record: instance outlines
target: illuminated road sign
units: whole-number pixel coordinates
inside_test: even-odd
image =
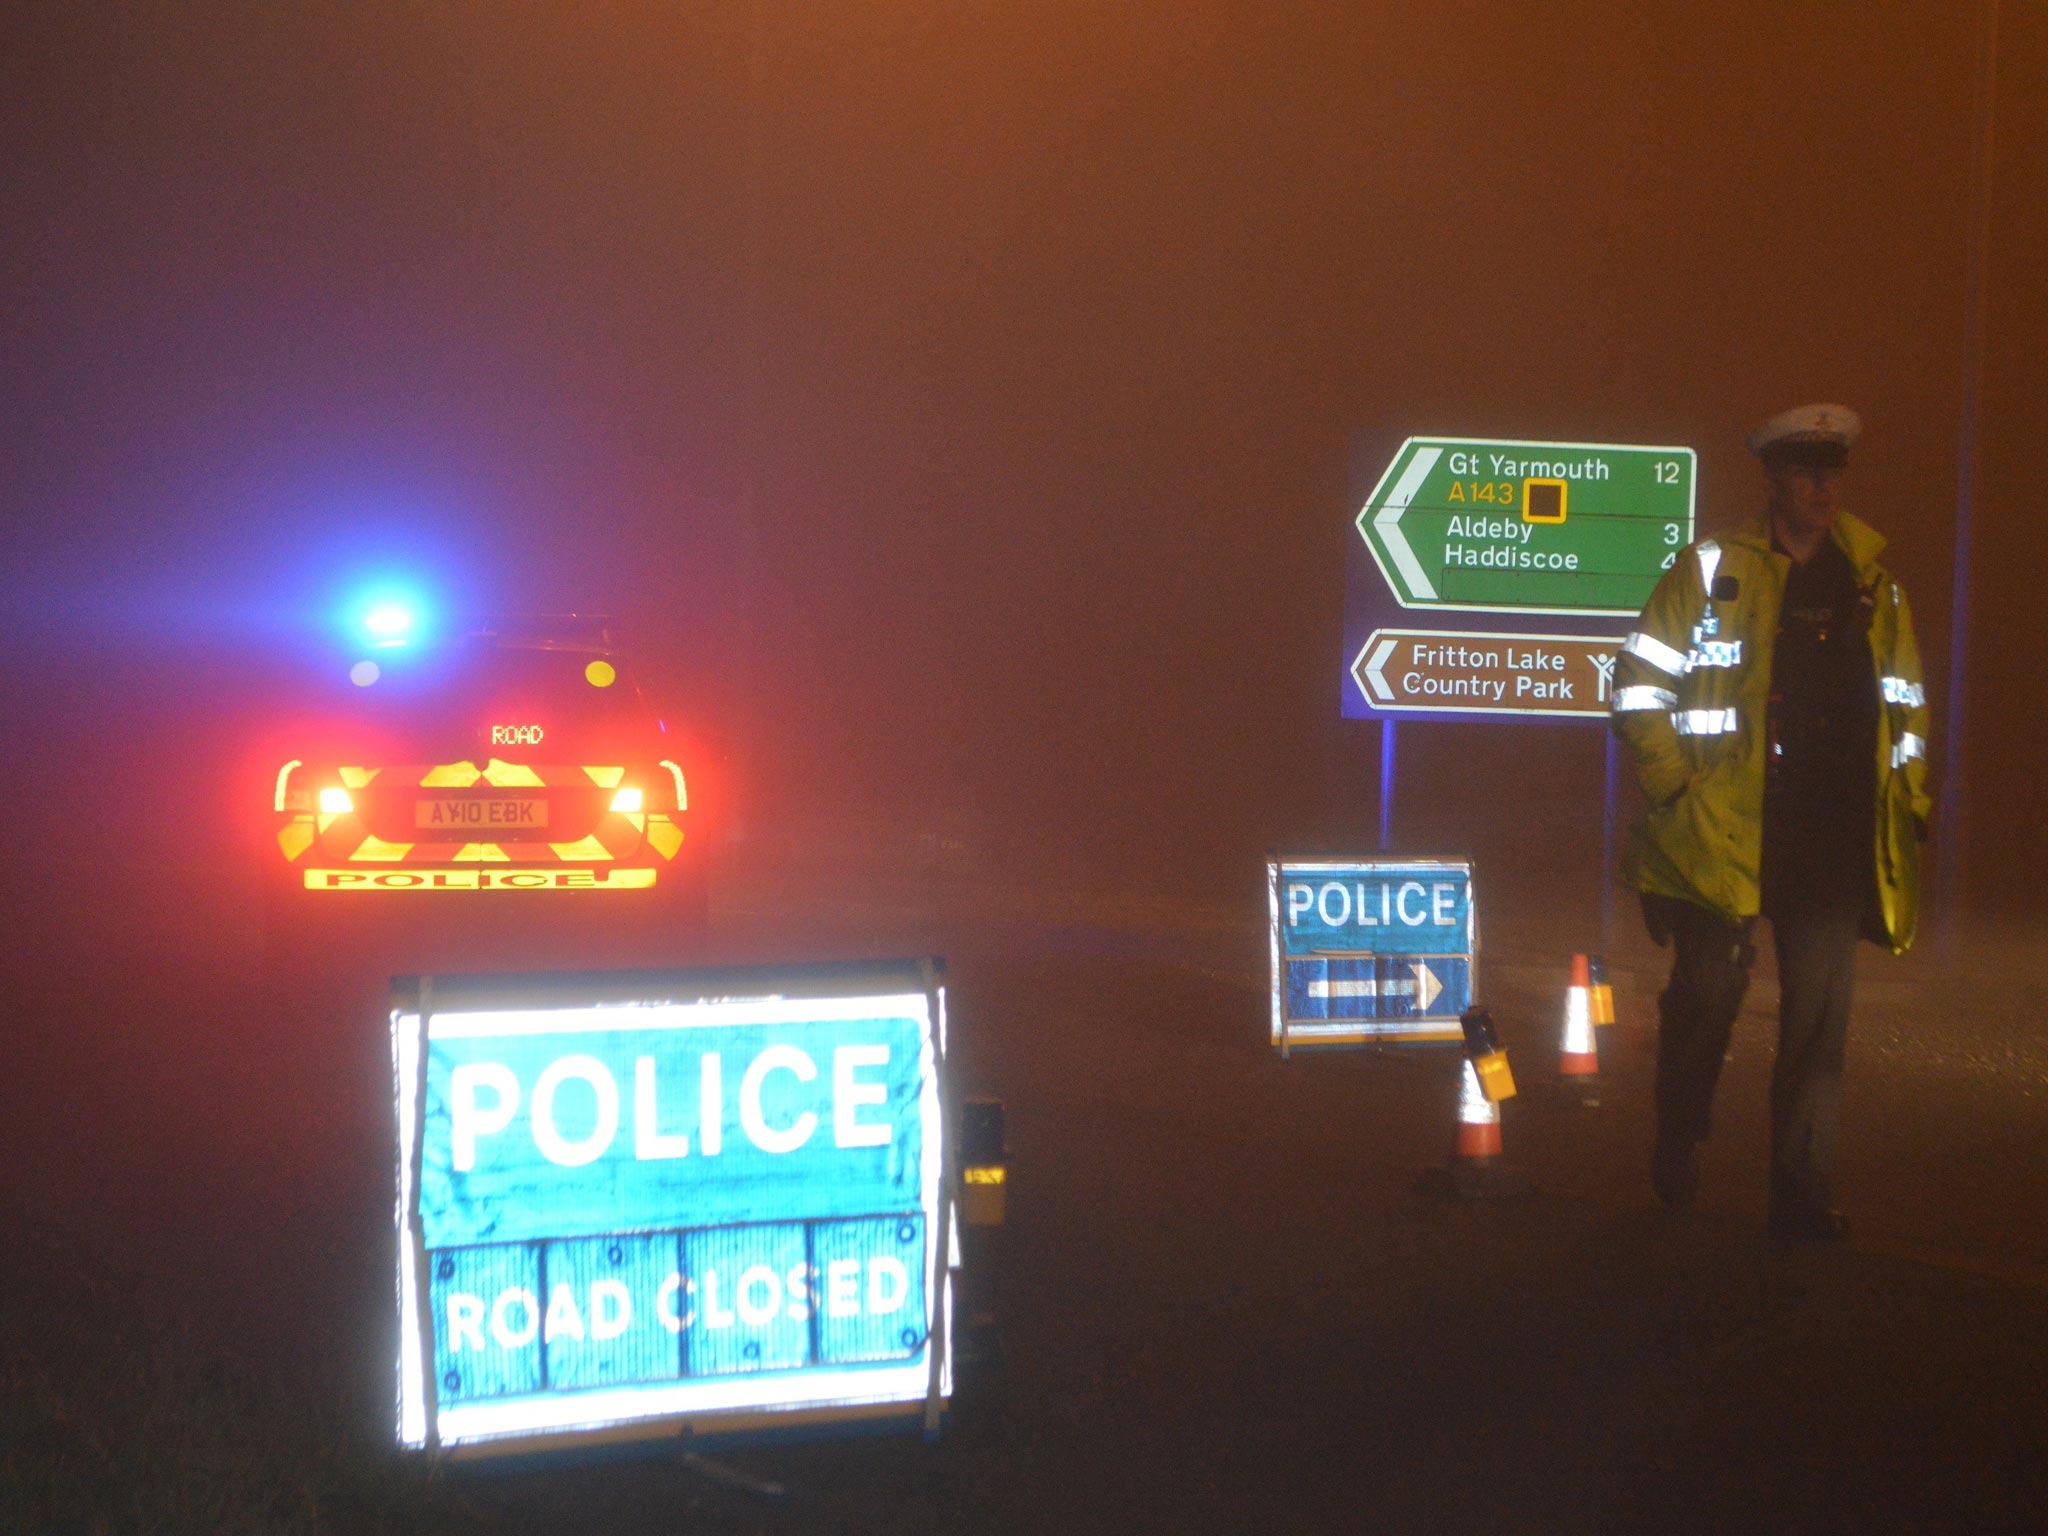
[[[1291,858],[1268,861],[1272,1041],[1285,1054],[1292,1045],[1461,1043],[1459,1017],[1471,1004],[1477,932],[1469,863],[1440,860],[1397,859],[1337,860]]]
[[[1692,534],[1696,459],[1691,449],[1416,437],[1405,441],[1356,518],[1356,527],[1400,606],[1533,613],[1635,615]]]
[[[1606,718],[1619,638],[1503,633],[1462,630],[1375,629],[1352,664],[1352,679],[1364,699],[1376,710]]]
[[[931,966],[889,964],[773,970],[428,978],[396,988],[392,1012],[400,1146],[400,1442],[487,1454],[574,1441],[921,1415],[932,1430],[948,1392],[951,1198],[944,1165],[938,1085],[944,1045],[944,993]]]

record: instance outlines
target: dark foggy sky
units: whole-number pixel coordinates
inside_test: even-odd
[[[1938,679],[1947,653],[1975,11],[1958,3],[1479,4],[758,4],[753,5],[12,7],[0,46],[6,407],[0,442],[8,608],[108,636],[231,629],[279,652],[350,571],[399,550],[495,605],[618,610],[691,699],[732,724],[760,797],[953,813],[1141,845],[1184,840],[1225,855],[1367,823],[1353,768],[1371,738],[1335,721],[1342,538],[1353,499],[1408,432],[1692,443],[1701,451],[1702,524],[1735,522],[1758,504],[1742,432],[1785,404],[1837,397],[1865,414],[1852,502],[1890,536]],[[2048,625],[2037,613],[2031,460],[2041,409],[2044,12],[2004,5],[1977,634],[1987,697],[2029,688]],[[1583,780],[1590,735],[1433,733],[1415,761],[1441,774],[1471,751],[1552,754]],[[1995,801],[2030,743],[1973,696],[1972,784]]]

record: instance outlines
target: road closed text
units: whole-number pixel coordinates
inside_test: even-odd
[[[552,1389],[656,1383],[817,1367],[881,1364],[913,1358],[923,1349],[929,1329],[927,1228],[922,1213],[908,1212],[842,1221],[792,1222],[476,1247],[427,1253],[437,1384],[444,1401],[472,1401]]]
[[[528,1347],[537,1339],[550,1346],[566,1341],[603,1343],[626,1336],[644,1316],[672,1337],[694,1328],[712,1332],[738,1328],[758,1328],[781,1321],[804,1323],[815,1313],[831,1319],[886,1318],[902,1313],[912,1292],[911,1269],[895,1255],[878,1254],[865,1259],[838,1258],[822,1268],[802,1263],[783,1271],[762,1263],[722,1272],[715,1266],[694,1277],[672,1268],[649,1292],[636,1297],[628,1282],[600,1277],[581,1289],[565,1281],[552,1285],[544,1307],[537,1291],[524,1284],[509,1285],[488,1296],[450,1288],[443,1297],[447,1354]]]

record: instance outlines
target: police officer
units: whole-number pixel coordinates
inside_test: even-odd
[[[1931,803],[1925,793],[1927,712],[1918,651],[1903,591],[1878,561],[1885,539],[1840,507],[1839,484],[1861,422],[1842,405],[1810,405],[1776,415],[1748,437],[1769,482],[1766,512],[1745,528],[1685,549],[1655,589],[1618,659],[1610,725],[1628,748],[1649,808],[1625,848],[1623,876],[1641,894],[1652,937],[1675,946],[1671,976],[1660,1001],[1653,1188],[1670,1209],[1692,1204],[1718,1075],[1748,981],[1755,918],[1770,918],[1781,986],[1778,1051],[1771,1084],[1770,1233],[1783,1243],[1835,1242],[1847,1231],[1830,1187],[1856,944],[1865,936],[1903,953],[1916,936],[1919,852]]]

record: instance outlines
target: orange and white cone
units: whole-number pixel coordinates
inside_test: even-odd
[[[1613,996],[1604,956],[1587,956],[1590,991],[1590,1014],[1594,1026],[1612,1025],[1615,1021]]]
[[[1501,1112],[1497,1103],[1488,1100],[1470,1058],[1461,1061],[1461,1085],[1457,1128],[1451,1156],[1445,1165],[1424,1171],[1420,1187],[1428,1193],[1459,1200],[1488,1200],[1510,1198],[1526,1193],[1530,1187],[1525,1175],[1504,1166],[1502,1158]]]
[[[1468,1058],[1463,1064],[1461,1095],[1453,1158],[1454,1166],[1477,1171],[1487,1169],[1502,1151],[1501,1117],[1498,1105],[1487,1098],[1482,1089],[1476,1069]]]
[[[1577,954],[1573,957],[1570,983],[1567,993],[1559,1072],[1563,1087],[1576,1091],[1588,1102],[1597,1102],[1599,1067],[1594,1029],[1588,964],[1586,955]]]

